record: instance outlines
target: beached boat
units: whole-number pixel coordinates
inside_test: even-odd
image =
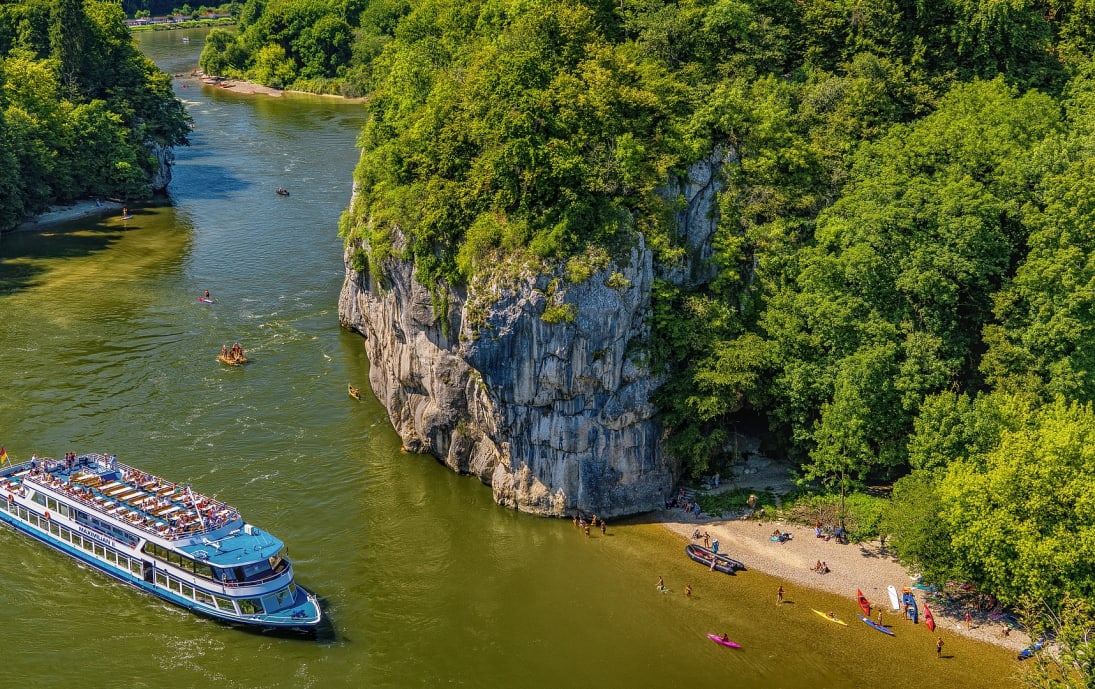
[[[283,541],[245,522],[235,508],[194,491],[187,485],[174,483],[118,462],[114,456],[87,454],[58,461],[47,457],[0,469],[0,521],[113,578],[182,607],[225,622],[266,631],[313,632],[323,616],[316,596],[296,584]]]
[[[935,631],[935,623],[934,618],[926,602],[924,605],[924,618],[925,626],[931,631]]]
[[[348,390],[348,395],[356,400],[360,400],[360,393],[359,389],[355,387],[348,383],[347,392]]]
[[[864,612],[864,615],[869,618],[871,610],[870,604],[865,597],[860,589],[857,589],[857,601],[859,605]]]
[[[902,599],[905,614],[914,624],[918,623],[918,607],[914,596],[909,588],[906,588],[902,594]]]
[[[866,617],[859,615],[859,619],[869,626],[881,632],[890,636],[894,636],[894,632],[882,625]]]
[[[1017,655],[1017,660],[1025,660],[1030,658],[1042,650],[1045,645],[1046,640],[1043,638],[1024,649]]]
[[[719,554],[695,544],[688,544],[685,549],[689,557],[695,561],[711,569],[727,574],[733,574],[737,571],[746,569],[744,564],[725,555]]]
[[[832,622],[845,626],[847,626],[847,623],[841,620],[830,613],[828,614],[823,612],[816,609],[812,609],[816,614]]]

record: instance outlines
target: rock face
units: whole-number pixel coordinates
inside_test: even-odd
[[[146,145],[150,153],[157,160],[157,168],[150,174],[150,185],[154,193],[161,193],[165,191],[169,184],[172,178],[171,165],[175,158],[171,147],[149,141]]]
[[[547,275],[498,266],[494,272],[480,275],[463,291],[449,290],[446,323],[435,307],[429,290],[414,278],[414,265],[397,259],[384,259],[375,275],[353,270],[349,258],[359,247],[347,247],[347,273],[338,308],[341,324],[362,334],[370,361],[370,383],[408,451],[430,453],[456,471],[474,474],[491,487],[497,503],[540,515],[594,514],[611,517],[661,508],[678,476],[679,467],[661,448],[662,427],[655,421],[651,397],[661,381],[643,362],[650,331],[651,289],[655,274],[652,254],[640,237],[628,256],[595,269],[587,279],[571,284],[563,266]],[[694,257],[701,257],[715,228],[714,205],[721,154],[694,165],[689,178],[667,186],[666,194],[683,194],[686,204],[677,221]],[[699,279],[691,260],[669,272],[681,282]]]

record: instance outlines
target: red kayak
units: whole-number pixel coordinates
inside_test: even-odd
[[[925,625],[930,631],[934,631],[935,627],[934,619],[926,602],[925,602],[923,607],[924,609],[924,619]]]
[[[732,648],[741,648],[740,645],[726,638],[713,634],[707,634],[707,637],[713,641],[721,645]]]
[[[857,601],[864,612],[864,615],[869,618],[871,610],[871,606],[863,594],[861,590],[857,589]]]

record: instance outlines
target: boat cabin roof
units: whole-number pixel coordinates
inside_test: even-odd
[[[263,559],[268,560],[278,555],[285,545],[277,538],[250,525],[245,525],[219,538],[176,547],[181,551],[196,559],[218,567],[228,567],[243,565]]]

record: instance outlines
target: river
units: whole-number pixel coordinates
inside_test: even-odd
[[[410,688],[415,687],[774,687],[823,689],[1005,686],[1018,665],[1006,651],[951,636],[946,660],[936,661],[930,634],[912,626],[891,639],[863,627],[836,627],[810,613],[810,607],[855,613],[855,601],[808,591],[788,591],[794,605],[772,606],[776,582],[755,572],[714,577],[683,557],[683,543],[659,526],[635,521],[586,538],[568,522],[526,516],[494,505],[488,487],[450,472],[430,457],[403,454],[381,406],[367,394],[368,365],[359,337],[339,329],[336,302],[343,277],[337,222],[350,197],[355,138],[363,123],[362,105],[309,96],[250,97],[180,79],[175,87],[194,119],[192,146],[178,149],[169,205],[136,209],[132,219],[104,218],[0,238],[0,440],[14,460],[79,451],[118,453],[120,460],[217,496],[287,543],[301,583],[322,596],[332,629],[315,641],[269,637],[225,627],[121,586],[8,530],[0,530],[0,598],[5,656],[0,687]],[[187,72],[195,66],[204,30],[138,34],[141,48],[168,72]],[[227,368],[214,359],[222,344],[239,341],[252,361],[243,368]],[[745,648],[724,649],[703,638],[706,632],[727,633]],[[345,394],[348,381],[366,391],[359,403]],[[207,307],[195,298],[208,288],[218,303]],[[657,576],[664,576],[672,593],[655,591]],[[687,580],[696,588],[690,599],[680,593]]]

